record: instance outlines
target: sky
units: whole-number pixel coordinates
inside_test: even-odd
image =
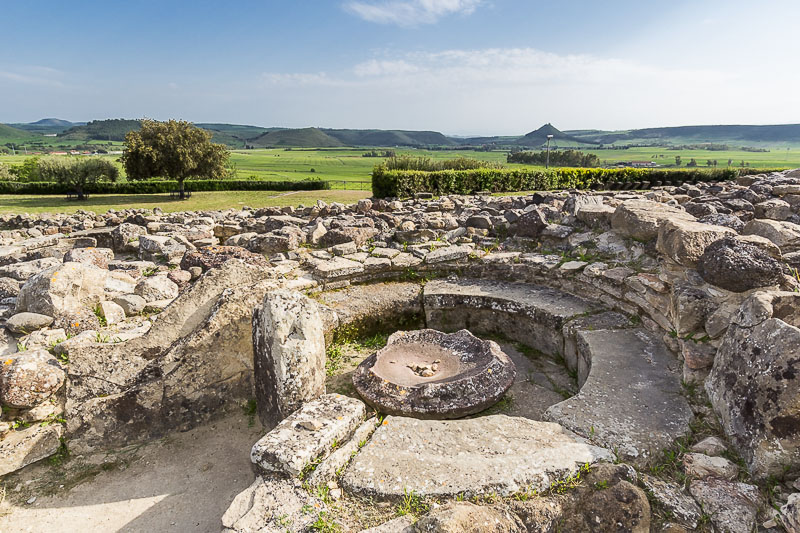
[[[185,119],[195,122],[221,122],[267,126],[433,130],[455,135],[519,135],[549,122],[561,129],[616,129],[703,124],[775,124],[800,122],[800,38],[796,38],[800,12],[798,0],[549,0],[314,0],[274,1],[138,0],[134,2],[48,1],[0,2],[3,31],[0,49],[0,122],[31,122],[47,116],[77,121],[111,118]]]

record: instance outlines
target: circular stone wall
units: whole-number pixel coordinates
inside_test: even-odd
[[[449,335],[429,328],[410,332],[399,331],[391,335],[386,346],[363,361],[353,373],[353,382],[356,389],[365,401],[380,411],[389,414],[433,419],[440,418],[456,418],[480,412],[497,402],[513,383],[516,372],[514,364],[495,342],[479,339],[465,329]]]

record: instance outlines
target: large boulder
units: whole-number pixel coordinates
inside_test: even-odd
[[[793,324],[800,322],[797,317],[798,297],[793,293],[761,293],[752,296],[744,302],[724,337],[705,385],[710,400],[732,442],[744,459],[750,472],[759,478],[780,474],[786,466],[800,471],[800,329]]]
[[[138,251],[139,247],[138,241],[140,236],[147,234],[147,228],[135,224],[123,223],[112,230],[111,234],[113,241],[114,250],[118,252],[127,252],[134,253]]]
[[[280,290],[267,293],[260,308],[255,308],[253,316],[253,339],[256,397],[259,415],[266,428],[273,427],[297,409],[305,402],[315,399],[325,392],[325,360],[326,356],[323,323],[317,308],[317,304],[297,291]]]
[[[61,388],[65,381],[66,374],[59,363],[47,350],[38,349],[19,352],[6,358],[0,366],[0,403],[5,406],[16,408],[32,408],[46,400]]]
[[[108,263],[114,259],[114,251],[108,248],[100,248],[89,247],[85,248],[75,248],[68,251],[64,257],[64,262],[77,262],[92,265],[104,269],[108,269]]]
[[[800,225],[795,224],[787,221],[778,221],[766,219],[753,219],[747,223],[741,232],[746,235],[756,235],[767,238],[778,246],[784,254],[785,253],[800,250]]]
[[[715,242],[707,247],[697,263],[697,269],[703,279],[707,282],[733,292],[744,292],[755,288],[776,285],[782,280],[782,271],[781,264],[760,248],[754,245],[733,237],[726,237]]]
[[[68,262],[47,269],[32,277],[23,285],[17,298],[16,307],[17,312],[32,312],[54,317],[74,316],[81,313],[83,306],[98,302],[104,293],[106,278],[109,272],[95,266],[74,262]]]
[[[527,529],[518,517],[508,512],[486,506],[479,506],[469,502],[455,502],[448,503],[435,509],[423,517],[415,524],[416,533],[525,533]]]
[[[147,303],[162,300],[169,300],[178,296],[179,292],[179,288],[177,284],[172,281],[166,276],[154,276],[147,277],[138,282],[134,290],[135,294],[143,298]]]
[[[63,433],[63,426],[59,424],[51,424],[43,426],[39,424],[35,424],[30,427],[13,431],[7,434],[0,442],[0,476],[13,472],[56,453],[61,445],[60,437]]]
[[[71,449],[86,450],[98,446],[122,445],[163,435],[170,430],[193,427],[223,409],[237,409],[253,395],[252,309],[262,301],[267,291],[278,288],[267,269],[230,260],[219,268],[208,271],[167,307],[144,335],[121,343],[93,344],[70,350],[69,376],[71,381],[67,391],[66,416]]]
[[[643,241],[651,240],[657,236],[661,225],[668,220],[695,221],[695,217],[684,211],[667,205],[663,203],[646,200],[628,200],[619,205],[611,218],[611,225],[614,230],[626,236]]]
[[[262,255],[251,252],[244,248],[236,246],[206,246],[196,250],[185,253],[180,264],[181,269],[188,271],[191,267],[200,267],[204,272],[213,268],[219,268],[222,264],[231,259],[238,259],[247,263],[266,267],[270,265]]]
[[[538,209],[533,209],[520,216],[518,220],[511,225],[509,232],[514,235],[527,238],[537,238],[548,224],[544,213]]]
[[[707,247],[714,242],[724,237],[737,234],[734,230],[723,226],[715,226],[676,218],[675,220],[668,220],[661,225],[659,229],[656,247],[658,251],[677,263],[690,268],[694,268]]]
[[[319,239],[319,243],[323,246],[328,247],[348,242],[353,242],[358,246],[362,246],[370,239],[376,236],[380,232],[374,228],[366,227],[340,227],[332,229],[327,232]]]
[[[691,482],[689,489],[693,497],[701,504],[704,511],[711,517],[711,521],[717,530],[728,533],[751,533],[756,527],[757,512],[760,505],[758,487],[752,485],[711,478],[706,480],[695,480]]]
[[[22,312],[9,317],[6,323],[7,329],[16,334],[24,335],[51,325],[54,321],[53,317],[36,313]]]
[[[139,244],[139,257],[143,260],[176,263],[180,261],[187,249],[185,245],[170,237],[154,235],[141,235],[138,240]]]

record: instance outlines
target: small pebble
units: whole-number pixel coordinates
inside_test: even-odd
[[[37,498],[38,497],[34,496],[30,498],[25,502],[28,504],[33,504],[36,500]]]

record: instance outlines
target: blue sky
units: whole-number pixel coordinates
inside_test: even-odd
[[[794,0],[702,0],[644,1],[390,0],[204,1],[68,2],[31,0],[0,5],[4,29],[0,59],[0,122],[25,122],[47,117],[81,120],[125,117],[180,118],[198,122],[232,122],[266,126],[431,129],[451,134],[521,134],[550,121],[561,129],[586,128],[617,129],[654,126],[719,123],[800,123],[800,40],[794,36],[800,19],[800,4]]]

